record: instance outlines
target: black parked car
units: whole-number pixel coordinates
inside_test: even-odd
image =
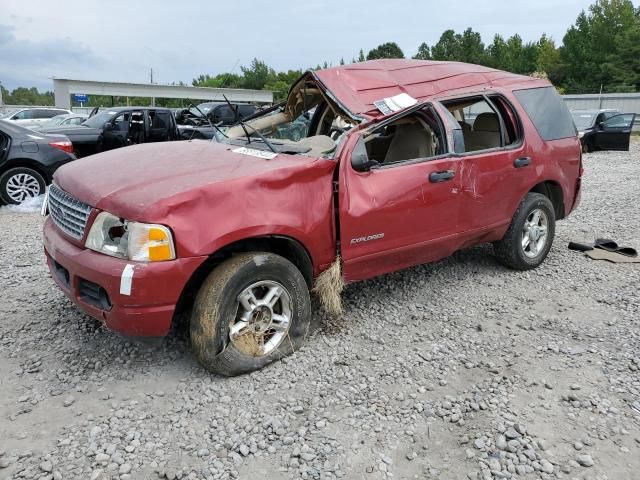
[[[635,114],[631,113],[621,114],[618,110],[610,109],[603,109],[599,110],[574,110],[571,112],[581,141],[584,153],[599,150],[613,150],[628,151],[631,133],[635,119]]]
[[[25,200],[45,193],[46,185],[51,182],[54,171],[62,165],[77,158],[73,155],[73,145],[65,135],[56,135],[42,134],[6,121],[0,121],[0,203],[13,204],[20,204]]]
[[[169,108],[146,107],[115,107],[100,111],[80,125],[67,127],[43,129],[42,132],[51,133],[61,133],[67,135],[73,144],[75,153],[79,158],[96,153],[134,144],[178,140],[178,133],[176,123],[172,112]]]
[[[236,111],[239,118],[243,120],[255,114],[257,109],[254,105],[246,104],[232,104],[230,105],[225,102],[206,102],[200,104],[196,107],[180,110],[176,112],[176,120],[179,125],[194,126],[206,126],[210,122],[221,127],[234,125],[236,122]],[[232,111],[231,106],[235,109]]]

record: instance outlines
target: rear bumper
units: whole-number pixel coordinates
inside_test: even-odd
[[[86,313],[102,322],[111,330],[130,336],[161,337],[168,333],[177,304],[187,282],[206,257],[195,257],[178,259],[173,261],[152,263],[133,262],[108,256],[86,249],[77,247],[65,239],[48,218],[45,223],[43,233],[44,248],[49,269],[55,282],[72,301]],[[130,280],[130,290],[127,295],[128,276],[125,272],[126,265],[132,265],[127,270],[133,270]]]

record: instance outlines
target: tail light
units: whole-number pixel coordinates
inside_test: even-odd
[[[68,140],[64,140],[66,141],[60,141],[50,142],[49,145],[53,147],[61,150],[66,152],[67,153],[73,154],[74,151],[72,142]]]

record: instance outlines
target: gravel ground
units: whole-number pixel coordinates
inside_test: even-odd
[[[519,273],[498,266],[487,245],[469,249],[437,264],[419,267],[347,287],[345,319],[335,323],[317,314],[320,327],[297,354],[260,372],[237,378],[222,378],[206,374],[194,361],[186,336],[178,331],[160,345],[150,346],[125,340],[79,312],[53,284],[44,265],[40,237],[42,219],[36,214],[0,210],[0,459],[0,478],[107,479],[345,478],[350,479],[415,478],[466,479],[516,478],[637,479],[640,467],[640,265],[619,265],[591,260],[566,248],[568,241],[592,241],[601,235],[640,249],[640,221],[637,204],[640,169],[640,142],[634,143],[631,153],[594,153],[586,156],[583,201],[578,211],[558,225],[556,241],[545,264],[535,271]]]

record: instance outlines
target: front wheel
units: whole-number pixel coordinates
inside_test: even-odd
[[[505,265],[517,270],[527,270],[535,268],[542,264],[549,252],[552,245],[555,233],[555,210],[549,198],[539,193],[529,193],[521,202],[503,239],[494,243],[494,249],[498,260]]]
[[[193,349],[200,363],[210,371],[229,376],[237,375],[257,370],[294,352],[303,342],[308,332],[311,316],[309,290],[301,273],[291,262],[274,253],[240,253],[216,267],[206,279],[196,297],[190,323],[190,334]]]
[[[24,167],[16,167],[8,170],[0,176],[0,199],[7,204],[20,204],[27,199],[35,197],[45,193],[46,185],[45,180],[40,173],[30,168]]]

